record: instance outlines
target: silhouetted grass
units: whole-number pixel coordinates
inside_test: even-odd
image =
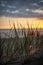
[[[25,25],[23,29],[20,29],[22,30],[20,31],[19,30],[19,28],[17,32],[17,30],[14,22],[13,25],[13,29],[11,28],[9,34],[12,32],[10,39],[10,43],[8,40],[6,45],[6,42],[5,44],[6,39],[3,40],[3,38],[2,40],[0,35],[0,59],[5,53],[6,57],[7,57],[11,59],[17,57],[21,57],[22,58],[31,56],[30,55],[30,51],[34,50],[36,48],[40,48],[40,33],[37,28],[34,30],[31,25],[31,28],[29,28],[29,24],[27,23],[28,28],[26,32]],[[20,37],[19,32],[22,34],[22,38],[21,36],[22,41],[21,42]],[[15,36],[13,37],[12,38],[13,31]],[[10,22],[9,20],[9,23],[10,27],[11,27]],[[22,28],[22,25],[20,23],[21,28]],[[6,35],[8,34],[3,33]],[[17,26],[19,26],[18,23]],[[5,52],[4,53],[4,51],[5,51]]]

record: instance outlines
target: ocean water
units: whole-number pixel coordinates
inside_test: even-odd
[[[13,29],[14,30],[10,29],[0,29],[0,34],[2,38],[10,38],[12,35],[12,38],[15,37],[15,30]],[[23,31],[25,30],[25,31],[27,35],[28,29],[17,29],[16,30],[19,37],[23,37],[24,36]],[[43,36],[43,29],[38,29],[38,30],[41,36],[42,34]],[[36,30],[34,29],[33,29],[34,31]]]

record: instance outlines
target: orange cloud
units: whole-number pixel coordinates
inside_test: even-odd
[[[43,28],[43,19],[33,18],[20,18],[8,17],[0,17],[0,29],[8,29],[13,28],[13,23],[15,23],[15,27],[18,28],[25,28],[23,27],[28,28],[27,24],[28,22],[30,29],[32,27],[33,28],[37,28],[35,27],[39,28]],[[10,24],[9,22],[10,20]]]

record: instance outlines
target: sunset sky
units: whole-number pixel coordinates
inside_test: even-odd
[[[33,28],[37,28],[35,27],[39,28],[43,28],[43,0],[0,0],[0,29],[10,29],[12,27],[13,29],[13,23],[15,23],[16,28],[21,28],[20,24],[21,24],[23,29],[24,27],[27,28],[27,24],[28,22],[30,28],[32,25]],[[9,22],[10,20],[10,24],[9,26]],[[17,25],[18,23],[19,27]]]

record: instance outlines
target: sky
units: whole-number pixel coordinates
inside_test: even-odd
[[[35,22],[34,25],[36,22],[37,21],[37,24],[35,25],[40,24],[39,27],[41,26],[42,29],[43,27],[42,23],[43,25],[43,0],[0,0],[0,29],[5,28],[10,28],[8,22],[9,24],[9,19],[11,22],[10,17],[11,19],[14,18],[12,19],[19,18],[20,19],[21,18],[25,18],[23,19],[28,18],[29,18],[30,21],[34,21],[35,18]],[[5,20],[8,19],[8,21]],[[23,20],[24,19],[20,20],[23,21]],[[13,22],[15,20],[11,21]],[[38,22],[39,20],[40,22],[41,23]],[[22,23],[24,26],[23,22]],[[37,19],[37,18],[38,18],[39,19]],[[26,20],[27,22],[27,19]],[[3,21],[4,21],[4,22],[3,23]],[[3,24],[4,23],[6,24]],[[11,23],[11,25],[12,25],[12,24]],[[26,25],[26,24],[25,23],[25,25]],[[6,25],[6,26],[5,27],[5,25]]]
[[[43,19],[43,0],[0,0],[0,16],[8,16],[21,17],[42,17]]]

